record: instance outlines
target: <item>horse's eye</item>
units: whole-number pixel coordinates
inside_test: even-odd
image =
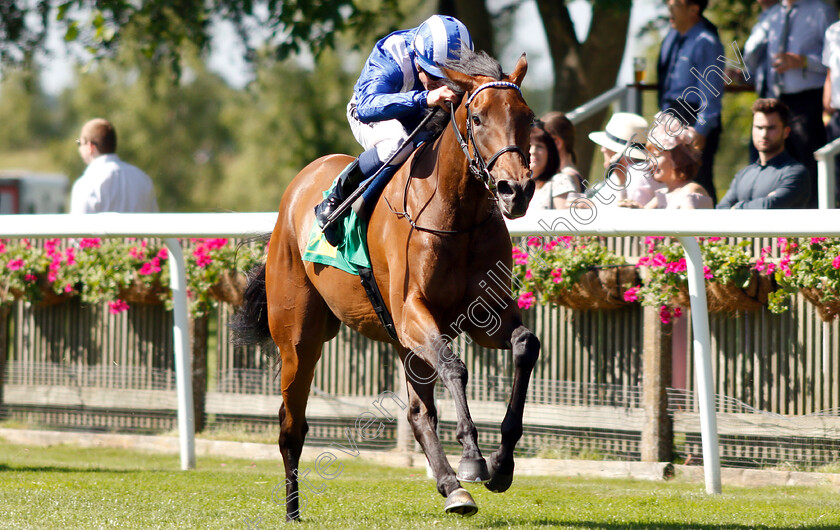
[[[481,125],[481,121],[479,117],[477,116],[472,116],[472,119],[473,125],[478,126],[480,126]]]

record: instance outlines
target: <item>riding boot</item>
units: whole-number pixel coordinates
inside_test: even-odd
[[[334,222],[325,228],[326,222],[330,216],[353,192],[366,177],[359,167],[359,159],[357,158],[342,171],[335,185],[327,197],[315,207],[315,213],[318,224],[321,228],[327,241],[333,246],[337,246],[340,240],[340,234]]]

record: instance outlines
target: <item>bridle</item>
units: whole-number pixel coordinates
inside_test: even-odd
[[[497,188],[491,172],[492,166],[501,155],[507,152],[514,152],[519,154],[527,167],[528,159],[522,149],[516,145],[509,145],[499,149],[487,162],[482,156],[476,143],[472,125],[472,115],[470,104],[477,94],[483,90],[491,88],[504,89],[514,89],[521,95],[520,87],[514,83],[503,81],[492,81],[481,85],[466,99],[467,118],[466,122],[467,140],[463,137],[457,125],[455,117],[455,106],[450,104],[451,125],[457,140],[467,159],[469,171],[479,180],[480,180],[491,194],[493,201],[498,202]],[[412,172],[410,172],[406,182],[403,198],[403,211],[398,212],[386,201],[390,210],[400,217],[404,217],[415,230],[443,235],[456,234],[470,232],[487,223],[493,216],[492,210],[485,220],[467,230],[446,230],[430,228],[417,225],[408,212],[407,200],[409,187],[412,179]],[[472,143],[475,156],[471,156],[468,143]]]
[[[478,148],[474,135],[472,121],[472,112],[469,106],[473,100],[481,91],[489,88],[506,89],[514,89],[521,95],[520,87],[514,83],[505,81],[492,81],[481,85],[466,99],[465,106],[467,113],[466,127],[467,131],[467,140],[463,137],[456,123],[454,105],[450,105],[451,122],[452,128],[460,146],[468,161],[468,167],[470,172],[485,185],[495,201],[498,201],[497,187],[491,173],[492,166],[501,155],[507,152],[514,152],[519,154],[527,167],[528,165],[528,158],[520,147],[516,145],[509,145],[500,149],[486,162]],[[473,145],[474,158],[469,153],[469,142]]]

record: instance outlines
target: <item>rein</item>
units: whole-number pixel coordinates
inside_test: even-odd
[[[466,127],[468,132],[466,141],[458,128],[455,118],[455,106],[450,104],[451,125],[459,145],[466,156],[470,173],[483,183],[491,195],[493,200],[498,203],[497,187],[491,173],[492,166],[501,155],[507,152],[517,152],[528,166],[528,160],[521,148],[515,145],[509,145],[500,149],[486,162],[479,150],[474,135],[472,125],[472,113],[469,105],[478,93],[487,88],[514,89],[521,94],[520,87],[514,83],[503,81],[493,81],[481,85],[466,99],[465,106],[467,113]],[[409,172],[403,196],[403,212],[397,212],[388,204],[389,208],[395,214],[406,219],[414,230],[444,235],[471,232],[487,223],[493,216],[493,210],[484,221],[466,230],[447,230],[428,228],[417,225],[408,212],[407,203],[408,192],[412,178],[412,172]],[[470,156],[469,143],[472,143],[475,157]]]

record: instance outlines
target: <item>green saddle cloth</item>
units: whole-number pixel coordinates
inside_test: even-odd
[[[313,224],[302,260],[332,266],[358,276],[358,267],[372,268],[366,242],[367,222],[359,218],[355,211],[350,209],[346,215],[337,221],[339,230],[342,234],[338,248],[334,247],[327,242],[317,222]],[[323,192],[323,198],[327,197],[331,189]]]

